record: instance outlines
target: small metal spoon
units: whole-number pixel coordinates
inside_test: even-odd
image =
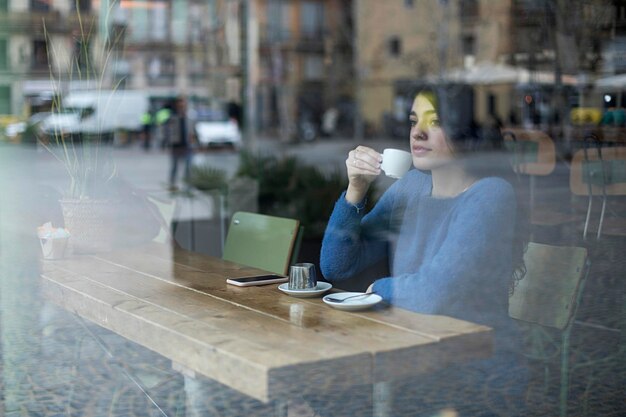
[[[366,297],[375,293],[365,293],[363,294],[359,294],[350,296],[343,298],[337,298],[329,296],[325,296],[325,300],[332,302],[341,303],[345,301],[353,298],[362,297]]]

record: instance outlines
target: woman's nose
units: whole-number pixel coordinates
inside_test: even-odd
[[[425,132],[419,124],[416,124],[411,130],[411,137],[417,140],[424,140],[425,138]]]

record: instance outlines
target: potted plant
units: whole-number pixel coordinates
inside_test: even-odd
[[[188,185],[204,192],[213,192],[225,193],[228,185],[225,171],[210,166],[200,165],[193,165],[190,170],[190,174],[187,180]]]
[[[214,198],[223,198],[226,212],[224,216],[228,217],[237,211],[241,211],[258,212],[258,182],[254,179],[247,176],[238,176],[228,179],[225,171],[220,169],[205,165],[195,165],[191,168],[189,177],[187,180],[188,185],[198,190],[210,195]]]
[[[83,140],[80,144],[73,138],[59,134],[54,136],[54,142],[42,145],[62,163],[69,177],[69,184],[63,197],[59,202],[61,206],[66,229],[71,233],[70,246],[75,253],[89,253],[112,250],[116,231],[116,217],[122,205],[122,200],[115,188],[113,180],[116,176],[116,169],[108,147],[102,146],[102,139],[98,136]]]
[[[61,162],[68,175],[68,186],[60,202],[66,227],[71,234],[70,247],[77,253],[88,253],[112,250],[116,233],[116,217],[121,212],[122,200],[119,188],[115,186],[116,167],[111,154],[112,133],[98,130],[88,133],[81,131],[75,132],[62,126],[50,122],[42,124],[42,134],[38,138],[39,143]],[[91,55],[86,48],[81,48],[80,54],[69,65],[69,81],[89,82],[97,86],[96,91],[103,96],[110,93],[102,88],[103,84],[101,72],[92,63]],[[97,21],[83,22],[79,10],[78,15],[81,31],[78,41],[85,46],[93,43],[91,37],[95,30]],[[60,119],[66,115],[61,101],[58,97],[53,101],[50,121],[56,116]],[[102,62],[107,62],[117,38],[104,45]],[[50,56],[58,55],[54,49],[54,43],[50,41],[44,21],[44,31]],[[73,116],[78,120],[86,115],[81,113]],[[51,77],[54,81],[55,75],[51,67]]]

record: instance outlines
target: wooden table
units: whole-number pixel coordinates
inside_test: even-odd
[[[347,388],[355,384],[374,383],[435,370],[455,362],[485,357],[491,354],[491,328],[442,316],[430,316],[382,306],[364,312],[346,312],[333,309],[323,303],[320,298],[306,299],[294,298],[284,294],[274,285],[259,287],[237,287],[226,284],[225,278],[243,276],[260,271],[215,258],[154,244],[147,247],[97,255],[72,256],[62,260],[43,262],[43,289],[46,296],[61,306],[122,336],[148,348],[195,372],[206,376],[264,402],[321,391]]]

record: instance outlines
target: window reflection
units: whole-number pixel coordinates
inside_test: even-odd
[[[79,200],[122,194],[116,206],[101,211],[102,230],[115,231],[115,247],[133,248],[149,243],[172,244],[162,257],[169,279],[190,268],[178,248],[219,258],[231,215],[238,210],[298,218],[304,227],[300,261],[319,263],[320,243],[336,201],[347,186],[347,153],[359,144],[381,153],[387,148],[410,150],[411,111],[417,91],[454,91],[442,97],[437,120],[427,117],[412,121],[422,129],[437,128],[501,145],[495,153],[475,152],[469,160],[478,171],[511,166],[517,205],[528,207],[529,241],[540,244],[585,247],[592,265],[572,330],[573,366],[569,412],[604,416],[622,410],[620,382],[624,342],[618,338],[624,328],[622,281],[626,206],[624,184],[626,177],[626,6],[618,0],[87,0],[0,0],[0,323],[0,372],[7,392],[0,409],[46,414],[23,397],[55,402],[44,395],[52,389],[44,377],[23,367],[30,363],[49,363],[60,376],[56,389],[98,399],[69,405],[84,414],[101,415],[114,400],[106,378],[116,373],[88,347],[87,372],[72,386],[70,347],[80,340],[69,313],[49,304],[38,291],[42,252],[34,230],[49,221],[56,227],[68,226],[61,201],[71,194]],[[107,332],[140,368],[157,362],[174,381],[156,387],[156,395],[180,416],[184,401],[184,379],[162,358]],[[555,381],[543,387],[543,363],[531,363],[515,375],[529,375],[527,414],[558,414]],[[456,395],[444,385],[427,388],[403,379],[397,415],[413,415],[420,398],[441,405]],[[386,260],[367,269],[345,289],[366,290],[371,282],[391,275]],[[397,181],[382,175],[376,178],[363,210],[367,213]],[[286,309],[294,323],[323,323],[302,308]],[[9,382],[24,375],[34,375],[34,385],[46,388],[29,396],[25,381]],[[256,408],[224,386],[216,390],[222,398],[239,399],[246,410]],[[372,393],[362,386],[360,392],[336,393],[336,398],[369,398]],[[129,387],[124,398],[136,402],[139,416],[147,406]],[[474,381],[493,400],[498,379],[492,375],[488,386]],[[584,367],[580,357],[607,356],[604,364]],[[401,245],[394,254],[414,261],[418,256]],[[131,106],[119,97],[124,95],[141,97]],[[329,398],[297,408],[310,411]],[[482,411],[497,405],[480,403],[468,401]],[[126,415],[128,409],[111,407],[114,415]],[[459,314],[457,318],[480,322],[480,318]],[[560,366],[555,359],[547,365],[555,372]],[[92,369],[105,369],[96,379]],[[469,139],[468,149],[479,145]],[[505,297],[496,301],[504,309]]]

